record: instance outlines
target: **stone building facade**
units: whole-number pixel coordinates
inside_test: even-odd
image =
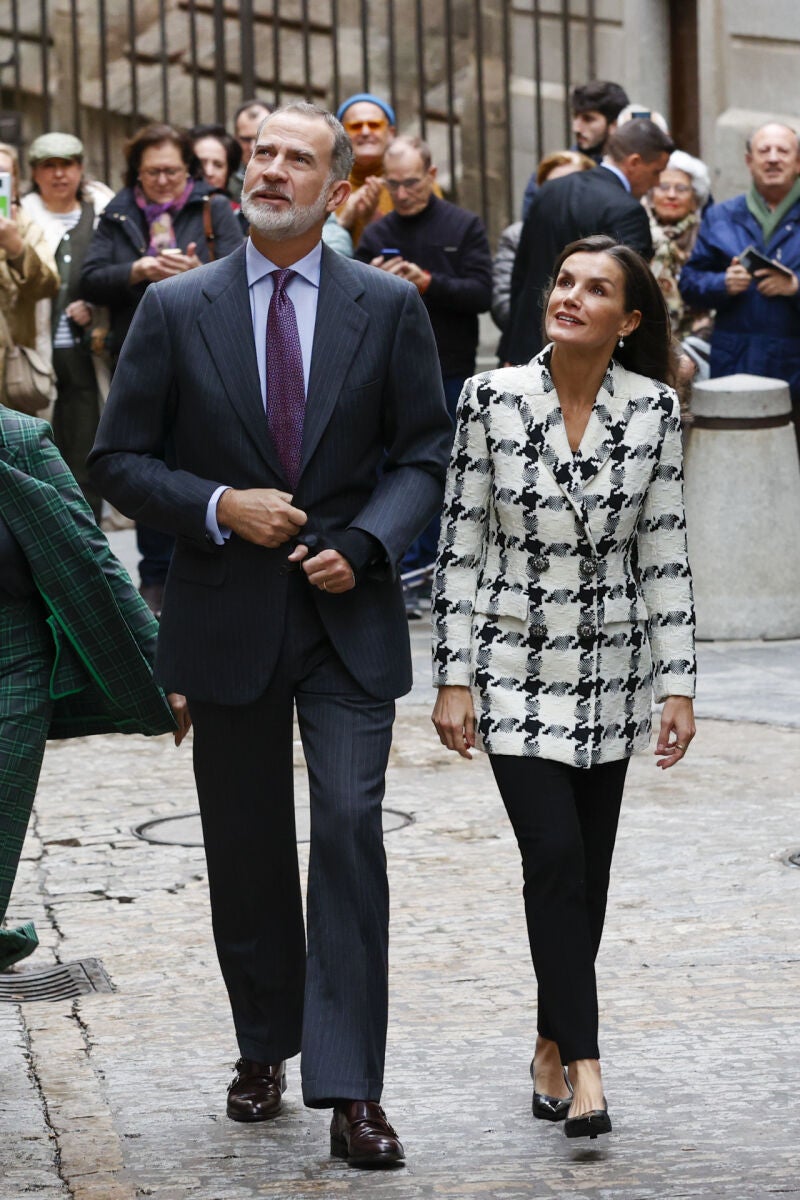
[[[333,106],[348,93],[367,87],[394,100],[402,130],[423,133],[432,143],[444,186],[461,204],[483,213],[493,234],[517,215],[524,185],[540,156],[570,141],[568,99],[571,86],[593,77],[621,81],[633,101],[666,115],[680,144],[705,158],[711,168],[715,197],[722,199],[742,189],[744,141],[755,126],[772,115],[800,127],[800,92],[796,85],[800,46],[800,2],[785,0],[609,0],[134,0],[53,0],[23,4],[0,0],[0,88],[4,110],[22,113],[22,146],[48,127],[75,129],[86,142],[89,169],[118,187],[121,169],[120,141],[145,120],[165,118],[180,124],[227,119],[245,94],[267,98],[308,97]]]

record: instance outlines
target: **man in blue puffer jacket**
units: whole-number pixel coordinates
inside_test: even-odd
[[[716,310],[710,365],[712,378],[742,372],[787,380],[791,390],[796,430],[800,441],[800,182],[800,145],[796,132],[781,123],[770,123],[757,130],[747,145],[746,162],[753,180],[749,192],[712,207],[704,215],[693,254],[681,273],[679,285],[683,298],[692,307]],[[764,256],[790,269],[791,274],[763,269],[749,273],[737,257],[750,244]]]

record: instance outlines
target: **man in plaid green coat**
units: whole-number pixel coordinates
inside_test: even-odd
[[[5,914],[35,795],[46,740],[113,731],[153,735],[176,730],[176,722],[162,692],[154,682],[151,668],[158,625],[100,532],[78,486],[50,438],[50,429],[43,421],[0,407],[0,922]],[[0,971],[31,952],[38,943],[32,924],[14,930],[0,929]],[[185,712],[181,709],[179,738],[188,726]]]

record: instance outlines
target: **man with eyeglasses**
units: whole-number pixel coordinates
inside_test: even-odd
[[[711,344],[710,373],[712,378],[741,372],[786,380],[790,386],[796,432],[800,448],[800,182],[800,143],[797,132],[782,123],[770,122],[757,130],[746,144],[745,162],[751,174],[750,191],[706,209],[692,256],[680,272],[679,289],[685,301],[694,308],[717,309]],[[745,252],[749,249],[760,257],[752,258]]]
[[[491,305],[492,261],[486,231],[479,217],[435,195],[436,173],[429,146],[419,138],[402,136],[395,138],[384,154],[384,184],[394,211],[366,227],[355,257],[388,273],[409,280],[418,290],[432,322],[448,410],[453,421],[464,380],[474,374],[479,332],[478,316]],[[436,555],[439,527],[438,515],[410,547],[402,565],[406,572],[430,566]],[[431,592],[428,579],[405,594],[408,617],[420,617]]]

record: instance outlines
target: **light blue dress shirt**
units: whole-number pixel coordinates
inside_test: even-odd
[[[632,191],[630,182],[624,174],[611,160],[604,158],[600,166],[608,170],[618,177],[627,192],[631,195]]]
[[[295,308],[303,365],[304,383],[307,394],[308,390],[321,270],[322,245],[320,241],[306,256],[291,265],[291,269],[296,273],[285,289]],[[258,251],[250,238],[245,247],[246,270],[261,394],[266,420],[267,402],[267,365],[266,330],[269,305],[274,289],[272,272],[281,269]],[[221,545],[230,534],[230,530],[220,529],[216,517],[216,508],[220,495],[227,489],[227,485],[216,489],[208,503],[206,517],[206,529],[214,542]]]

